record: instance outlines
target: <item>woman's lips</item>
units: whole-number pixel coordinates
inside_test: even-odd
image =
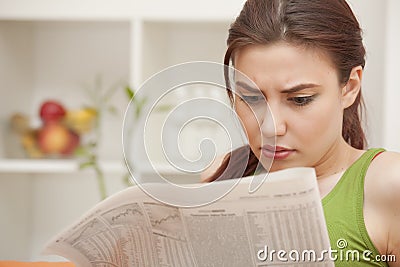
[[[274,159],[275,160],[281,160],[285,159],[295,152],[295,150],[279,146],[274,146],[266,145],[262,147],[262,152],[265,157]]]

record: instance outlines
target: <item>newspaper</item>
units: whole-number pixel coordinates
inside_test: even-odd
[[[137,266],[230,266],[335,266],[326,253],[329,249],[329,240],[314,169],[310,168],[293,168],[269,174],[262,186],[255,193],[249,193],[249,186],[252,178],[242,178],[234,189],[222,198],[210,204],[193,208],[184,208],[167,205],[153,199],[146,194],[137,186],[130,187],[108,198],[98,204],[73,225],[55,237],[47,244],[44,253],[60,255],[70,260],[78,267],[85,266],[89,267],[112,266],[124,267]],[[216,186],[225,181],[215,182]],[[154,185],[159,186],[162,191],[163,185]]]

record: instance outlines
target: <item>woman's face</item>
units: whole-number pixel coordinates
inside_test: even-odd
[[[277,43],[269,46],[261,45],[251,45],[243,48],[236,52],[234,59],[235,68],[240,72],[235,72],[235,99],[234,107],[241,120],[247,134],[251,148],[265,168],[269,167],[272,161],[271,172],[289,167],[304,166],[315,167],[325,162],[337,145],[344,141],[341,134],[342,130],[343,106],[341,94],[343,88],[339,83],[338,75],[329,58],[317,50],[303,48],[284,43]],[[242,74],[248,77],[251,81],[245,78]]]

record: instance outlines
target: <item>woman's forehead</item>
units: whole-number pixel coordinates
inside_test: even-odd
[[[272,87],[283,88],[290,88],[300,83],[309,83],[320,84],[331,80],[338,81],[337,72],[328,56],[316,49],[306,48],[292,45],[285,43],[277,43],[272,45],[250,45],[243,48],[236,52],[234,57],[235,77],[235,81],[241,81],[245,83],[262,87],[267,84]]]
[[[295,45],[285,42],[279,42],[266,45],[259,44],[247,45],[235,51],[233,61],[236,68],[238,68],[245,63],[251,62],[251,65],[256,67],[263,66],[268,66],[274,69],[279,65],[285,66],[290,65],[294,67],[304,65],[304,63],[308,63],[328,65],[333,68],[335,67],[331,59],[327,53],[318,48]]]

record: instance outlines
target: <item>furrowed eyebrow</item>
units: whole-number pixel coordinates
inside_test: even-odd
[[[300,84],[295,86],[288,89],[282,90],[281,93],[293,93],[306,89],[312,88],[319,87],[319,85],[310,83],[305,83],[307,84]]]
[[[235,82],[236,86],[239,86],[251,92],[258,93],[262,92],[261,91],[260,89],[253,87],[249,85],[244,82],[238,81]]]
[[[300,84],[295,86],[288,89],[282,90],[281,93],[287,93],[285,94],[293,93],[306,89],[312,88],[319,87],[319,85],[311,83],[303,83],[305,84]],[[251,92],[260,93],[261,90],[257,88],[251,86],[243,82],[237,80],[236,85],[241,87]]]

